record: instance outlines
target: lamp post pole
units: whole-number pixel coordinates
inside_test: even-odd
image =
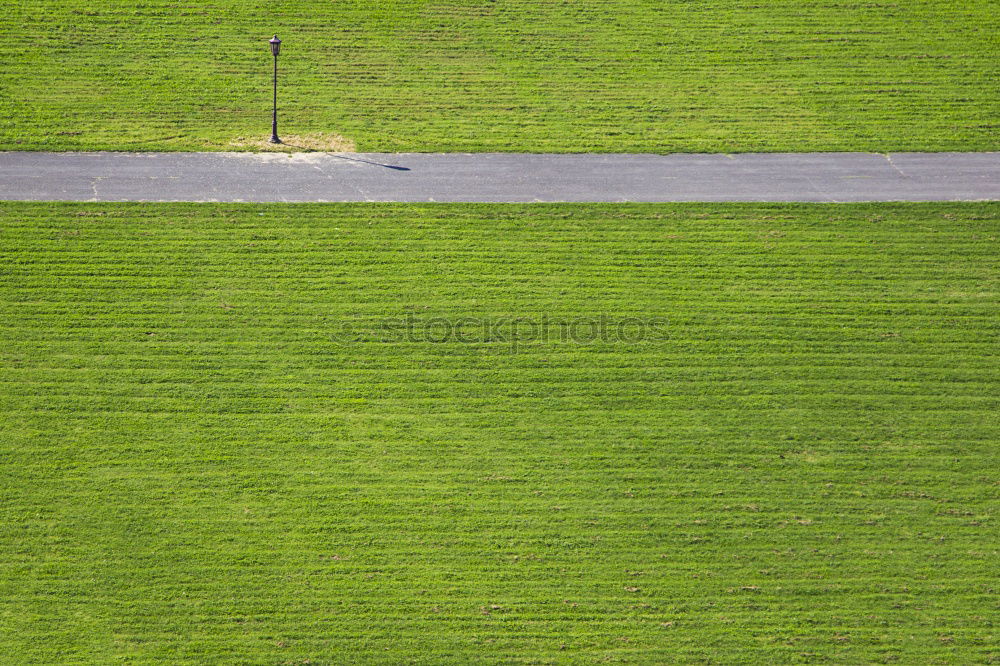
[[[278,57],[280,50],[281,40],[275,35],[269,42],[274,59],[273,92],[272,134],[268,142],[277,144],[281,143],[277,133],[277,85]]]

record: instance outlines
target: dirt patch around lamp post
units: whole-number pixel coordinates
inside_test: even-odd
[[[354,141],[338,134],[330,133],[314,133],[299,135],[285,135],[281,137],[282,143],[278,144],[270,143],[267,137],[238,137],[228,145],[234,148],[267,152],[355,152],[356,146]]]

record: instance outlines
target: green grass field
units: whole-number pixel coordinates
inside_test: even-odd
[[[1,203],[0,208],[0,654],[7,663],[669,663],[983,663],[997,661],[997,511],[1000,425],[1000,205],[139,205]],[[531,331],[524,322],[595,320],[662,322],[644,336],[564,339]],[[486,335],[476,331],[479,321],[500,323]]]
[[[1000,14],[991,0],[915,0],[903,3],[865,2],[622,0],[559,1],[551,0],[428,0],[250,2],[238,0],[176,1],[13,0],[5,5],[5,36],[0,42],[0,150],[233,150],[269,135],[271,60],[265,41],[276,31],[283,39],[282,133],[303,136],[341,134],[366,151],[684,152],[974,150],[1000,150]]]

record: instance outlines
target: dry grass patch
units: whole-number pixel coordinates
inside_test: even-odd
[[[355,152],[356,146],[354,141],[338,134],[313,133],[304,135],[284,135],[280,144],[269,143],[268,137],[239,137],[228,144],[235,148],[267,152]]]

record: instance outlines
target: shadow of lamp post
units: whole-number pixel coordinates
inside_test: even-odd
[[[272,54],[274,58],[273,93],[273,105],[272,128],[272,134],[269,140],[270,143],[278,144],[282,143],[277,134],[277,88],[278,56],[280,51],[281,41],[276,34],[269,42]]]

